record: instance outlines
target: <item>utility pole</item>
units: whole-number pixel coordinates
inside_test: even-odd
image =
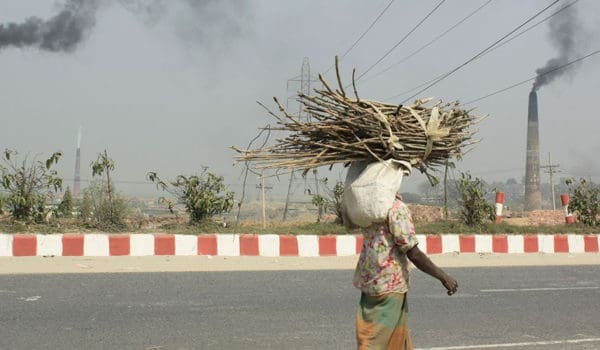
[[[444,177],[444,219],[448,221],[448,202],[447,183],[447,179],[449,162],[447,158],[445,162]]]
[[[553,210],[556,210],[555,192],[553,180],[553,174],[560,172],[560,170],[554,170],[558,168],[559,168],[560,164],[553,164],[552,165],[550,151],[548,154],[548,164],[543,166],[540,166],[541,169],[546,169],[545,172],[549,174],[550,184],[551,188],[552,202],[552,206]]]
[[[272,186],[265,186],[265,178],[263,173],[261,173],[260,178],[260,185],[257,185],[257,188],[260,188],[261,192],[262,212],[262,225],[263,229],[266,229],[266,197],[265,190],[268,189],[272,189]]]
[[[265,189],[264,174],[261,173],[261,183],[262,203],[262,223],[263,229],[266,229],[266,208],[265,193]]]

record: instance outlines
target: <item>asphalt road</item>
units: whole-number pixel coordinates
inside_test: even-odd
[[[0,349],[295,349],[354,349],[354,317],[359,295],[351,285],[352,271],[348,270],[325,271],[216,272],[0,275]],[[409,297],[411,329],[416,348],[443,350],[482,349],[600,349],[600,266],[555,266],[551,267],[509,267],[447,268],[460,282],[459,294],[448,298],[439,283],[419,272],[413,272]]]

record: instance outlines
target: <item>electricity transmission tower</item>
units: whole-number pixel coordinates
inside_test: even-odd
[[[295,115],[300,122],[310,122],[311,120],[310,114],[305,111],[297,96],[298,92],[300,92],[308,96],[311,94],[311,87],[317,84],[319,80],[310,74],[310,65],[308,57],[304,57],[302,64],[300,75],[287,80],[286,91],[287,98],[286,103],[286,108],[290,114]],[[291,195],[293,190],[294,172],[291,172],[288,187],[283,215],[283,222],[287,219]],[[318,186],[317,184],[316,193],[318,194]],[[314,171],[316,180],[317,175]]]
[[[309,122],[310,120],[310,116],[307,112],[303,110],[303,106],[298,99],[297,93],[301,92],[306,95],[311,95],[311,87],[320,81],[315,76],[311,76],[309,59],[308,57],[304,57],[302,64],[300,75],[287,80],[286,91],[287,96],[286,107],[289,113],[297,117],[300,121]]]

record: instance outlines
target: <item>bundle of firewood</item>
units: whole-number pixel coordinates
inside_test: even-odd
[[[373,161],[393,159],[405,161],[424,172],[443,164],[451,157],[459,157],[478,141],[472,139],[474,132],[469,129],[484,117],[476,117],[466,110],[460,108],[458,102],[445,104],[440,101],[432,102],[431,98],[417,100],[409,105],[398,105],[360,98],[357,92],[353,74],[354,97],[347,96],[340,78],[339,70],[336,62],[338,89],[334,90],[323,77],[318,75],[324,89],[316,89],[313,96],[298,92],[298,98],[308,116],[305,121],[288,113],[275,97],[281,115],[272,112],[265,107],[277,120],[277,126],[269,128],[287,132],[285,137],[278,139],[274,144],[247,150],[233,147],[240,155],[235,158],[237,162],[252,162],[256,170],[274,169],[307,170],[317,167],[363,160]]]

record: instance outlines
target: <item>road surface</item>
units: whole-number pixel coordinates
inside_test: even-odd
[[[281,271],[224,271],[37,274],[0,274],[0,349],[321,349],[354,349],[354,317],[359,295],[351,285],[352,269],[308,270]],[[411,327],[416,348],[426,350],[499,349],[600,349],[600,265],[574,265],[568,266],[452,267],[446,269],[459,280],[459,294],[448,298],[439,282],[417,271],[413,271],[409,298]]]

